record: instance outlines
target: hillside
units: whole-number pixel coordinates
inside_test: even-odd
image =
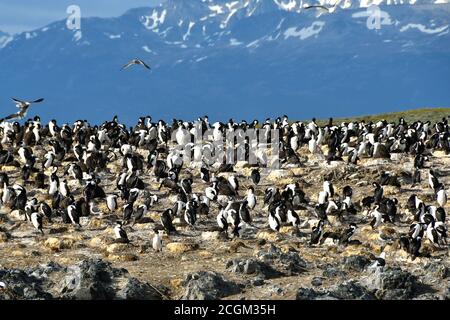
[[[412,122],[420,120],[424,122],[429,121],[433,123],[441,120],[442,118],[450,116],[450,108],[422,108],[420,109],[413,109],[404,111],[383,113],[380,114],[364,115],[353,117],[348,117],[338,118],[334,119],[335,123],[345,122],[356,121],[375,122],[383,119],[389,122],[398,122],[399,118],[402,117],[408,122]],[[321,119],[317,122],[322,125],[329,121],[326,119]]]

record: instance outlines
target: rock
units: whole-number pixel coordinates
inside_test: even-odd
[[[191,251],[198,249],[198,244],[192,243],[177,242],[167,243],[166,248],[167,250],[172,253],[179,254]]]
[[[0,243],[3,243],[8,241],[9,235],[5,232],[0,232]]]
[[[10,212],[9,217],[11,219],[17,221],[24,221],[24,215],[19,212],[21,211],[17,210],[14,210]]]
[[[370,291],[355,280],[351,280],[346,282],[336,285],[329,287],[331,288],[320,290],[316,290],[309,288],[299,288],[296,295],[296,300],[372,300],[377,299]]]
[[[269,291],[270,295],[276,294],[277,295],[281,295],[283,293],[283,289],[280,287],[276,285],[273,285],[268,288],[268,293]]]
[[[62,249],[70,249],[74,247],[75,243],[76,242],[72,239],[68,238],[61,238],[63,239],[55,238],[49,238],[44,242],[44,246],[54,251],[58,251]]]
[[[69,230],[68,229],[67,227],[57,227],[55,228],[50,228],[48,232],[48,234],[56,234],[65,233]]]
[[[425,274],[427,278],[431,278],[430,282],[434,281],[437,282],[443,279],[450,277],[450,269],[440,261],[433,261],[425,265],[424,270],[426,271]]]
[[[360,255],[353,255],[351,256],[345,257],[343,260],[343,267],[348,270],[354,271],[361,272],[371,263],[371,260],[364,256]]]
[[[211,241],[223,239],[225,238],[225,234],[221,232],[217,231],[205,231],[207,232],[202,232],[201,236],[202,240],[207,241]]]
[[[108,244],[109,240],[107,237],[103,236],[98,236],[100,237],[95,237],[93,238],[89,241],[88,246],[93,247],[102,247]]]
[[[246,274],[254,274],[258,276],[263,279],[268,279],[282,276],[283,274],[272,268],[269,264],[259,261],[254,258],[237,258],[239,259],[234,259],[227,262],[226,267],[228,269],[232,272]]]
[[[256,279],[252,279],[250,282],[251,285],[254,286],[260,286],[264,285],[265,281],[264,283],[264,279],[258,278],[254,278]]]
[[[276,242],[280,240],[280,234],[272,231],[267,231],[261,230],[263,231],[258,231],[257,235],[256,233],[256,238],[259,239],[261,239],[272,242]]]
[[[287,178],[292,176],[292,172],[288,170],[284,170],[281,169],[277,170],[271,170],[271,171],[267,176],[265,179],[268,181],[274,182],[278,182],[280,179]]]
[[[315,289],[307,288],[299,288],[296,295],[296,299],[299,300],[314,300],[322,295],[321,293],[314,290]]]
[[[123,252],[128,250],[129,249],[129,245],[124,243],[113,243],[115,244],[108,245],[106,249],[107,253],[113,254],[118,253],[123,253]]]
[[[297,252],[292,251],[288,252],[284,252],[279,248],[271,244],[268,250],[262,250],[257,252],[256,255],[259,260],[269,265],[276,270],[286,275],[295,275],[306,271],[308,264],[299,256]]]
[[[323,282],[322,281],[323,279],[319,277],[314,277],[311,282],[311,285],[316,286],[314,287],[321,286]]]
[[[341,284],[335,285],[329,288],[327,294],[328,295],[334,298],[345,300],[375,300],[376,298],[371,292],[357,282],[357,281],[351,280]]]
[[[124,286],[118,291],[117,290],[116,298],[124,300],[161,300],[161,294],[151,286],[147,283],[143,283],[135,278],[128,278]]]
[[[182,285],[186,289],[182,297],[183,300],[216,300],[234,294],[240,293],[241,289],[238,285],[225,279],[221,274],[215,272],[202,271],[194,273],[188,274]]]
[[[57,286],[60,296],[64,299],[100,300],[107,299],[151,299],[149,300],[161,299],[161,295],[148,284],[131,277],[126,269],[114,269],[110,263],[99,259],[90,259],[68,267],[64,270],[65,276]]]
[[[109,260],[122,262],[137,261],[138,259],[137,255],[126,253],[124,254],[109,254],[108,257]]]
[[[344,277],[348,274],[335,266],[328,265],[330,266],[326,266],[324,271],[322,272],[322,276],[327,278]]]
[[[406,271],[405,271],[398,267],[388,267],[386,268],[377,268],[371,271],[371,273],[361,282],[370,290],[376,290],[376,295],[378,299],[393,300],[398,300],[411,299],[418,288],[417,277]]]
[[[88,224],[90,228],[100,228],[105,226],[104,220],[97,218],[91,218]]]
[[[52,295],[44,290],[43,285],[43,280],[23,270],[15,269],[0,269],[0,281],[4,284],[4,288],[0,290],[0,300],[34,300],[53,299]]]
[[[298,229],[292,226],[283,226],[281,227],[279,232],[283,234],[286,234],[293,235],[297,234]]]

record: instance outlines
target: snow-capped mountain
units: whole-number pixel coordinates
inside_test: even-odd
[[[30,99],[40,95],[46,97],[46,103],[39,106],[39,113],[46,119],[53,117],[70,121],[81,118],[98,121],[117,114],[125,121],[133,122],[137,116],[150,114],[155,118],[187,117],[192,118],[206,114],[216,119],[241,118],[259,118],[287,113],[293,118],[339,116],[429,106],[450,106],[450,5],[447,0],[414,0],[362,1],[336,0],[307,1],[295,0],[166,0],[162,5],[152,8],[135,8],[116,18],[82,18],[81,30],[68,30],[65,21],[58,21],[40,29],[19,34],[3,42],[0,33],[0,80],[2,84],[0,103],[14,108],[8,100],[11,95]],[[133,57],[140,57],[152,66],[152,71],[137,67],[120,71],[121,66]],[[332,6],[331,13],[303,9],[305,5],[319,3]],[[381,10],[378,30],[372,11],[371,3],[380,5]]]

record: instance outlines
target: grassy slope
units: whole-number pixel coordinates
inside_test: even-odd
[[[334,123],[337,124],[346,121],[358,121],[365,120],[366,122],[382,120],[383,118],[389,122],[393,121],[398,122],[399,117],[404,117],[407,122],[413,122],[417,120],[427,121],[428,120],[432,122],[440,121],[444,117],[450,116],[450,108],[425,108],[421,109],[416,109],[404,111],[371,115],[360,116],[345,118],[338,118],[334,119]],[[320,124],[325,124],[328,120],[323,119],[317,122]]]

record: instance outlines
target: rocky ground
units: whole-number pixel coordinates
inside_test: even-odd
[[[146,299],[450,299],[450,262],[448,248],[435,248],[425,241],[421,250],[421,256],[412,261],[398,245],[399,235],[407,232],[412,216],[406,209],[406,198],[415,193],[428,204],[435,204],[434,195],[427,183],[427,169],[422,170],[422,184],[413,187],[406,173],[411,173],[413,157],[395,154],[391,160],[363,159],[358,166],[349,166],[345,163],[333,162],[329,165],[315,158],[303,147],[299,152],[305,163],[300,167],[275,170],[264,176],[256,191],[259,203],[253,212],[254,227],[247,227],[241,239],[226,239],[216,231],[217,204],[212,205],[209,216],[200,216],[195,230],[179,223],[175,224],[180,234],[163,237],[163,252],[155,252],[151,245],[154,225],[159,224],[159,213],[172,206],[176,198],[165,189],[159,190],[152,174],[141,175],[148,186],[147,190],[159,196],[159,201],[150,211],[143,223],[125,227],[132,243],[128,244],[114,243],[113,222],[117,219],[116,215],[107,213],[105,204],[99,201],[96,206],[105,214],[81,219],[81,229],[62,223],[57,217],[51,224],[45,221],[44,235],[40,235],[33,227],[15,212],[4,210],[0,215],[0,298],[29,299],[69,298]],[[373,231],[368,224],[370,220],[362,211],[346,222],[356,222],[358,229],[354,238],[361,241],[361,245],[340,246],[335,244],[309,246],[309,233],[317,221],[307,209],[297,212],[308,223],[298,232],[289,226],[284,226],[278,234],[269,230],[267,223],[267,210],[262,203],[264,188],[275,185],[281,188],[286,184],[298,181],[312,202],[316,202],[324,174],[331,174],[335,189],[340,194],[343,187],[349,184],[354,189],[354,203],[373,193],[371,182],[378,180],[381,171],[387,171],[398,176],[403,187],[384,186],[386,196],[399,199],[400,220],[394,224],[385,224]],[[435,168],[445,186],[450,184],[450,157],[436,151],[426,165]],[[108,193],[114,188],[119,162],[107,165],[111,173],[101,173],[102,185]],[[249,176],[252,169],[237,165],[234,172],[241,184],[240,194],[244,196],[245,187],[251,184]],[[50,202],[45,190],[34,190],[32,185],[26,185],[28,195]],[[374,257],[379,255],[383,250],[386,254],[386,267],[371,269]],[[198,177],[198,170],[191,170],[195,176],[193,188],[195,193],[203,193],[206,186]],[[13,181],[22,184],[18,168],[3,167]],[[327,229],[345,228],[338,221],[332,219]],[[69,179],[75,197],[79,196],[78,182]],[[62,177],[65,163],[57,171]]]

